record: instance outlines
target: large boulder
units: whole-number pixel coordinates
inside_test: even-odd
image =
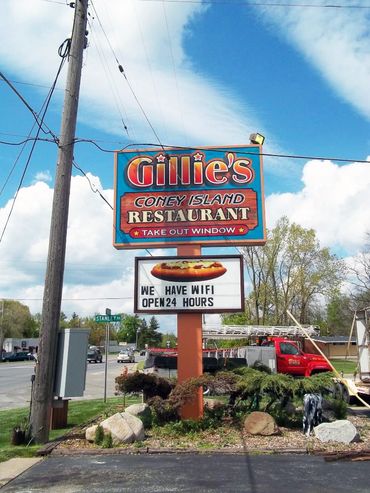
[[[359,441],[359,435],[356,428],[350,421],[346,420],[338,420],[331,423],[323,423],[315,427],[314,428],[314,433],[317,438],[322,442],[327,442],[331,441],[335,442],[348,444],[354,442]]]
[[[263,412],[255,411],[247,416],[244,422],[244,430],[248,433],[254,435],[259,435],[268,436],[275,435],[281,433],[273,417],[267,413]]]
[[[145,427],[147,427],[151,425],[152,419],[152,412],[149,406],[145,403],[140,403],[142,404],[135,404],[128,406],[125,410],[125,412],[140,419]]]
[[[85,436],[87,441],[88,440],[90,442],[94,442],[96,433],[96,428],[97,430],[98,425],[94,425],[86,429]]]
[[[138,418],[126,412],[118,413],[108,418],[100,423],[103,429],[105,434],[111,433],[112,437],[113,446],[134,442],[135,440],[142,441],[144,438],[144,427],[142,421]],[[94,441],[95,437],[96,425],[95,426],[88,428],[85,435],[87,440]]]

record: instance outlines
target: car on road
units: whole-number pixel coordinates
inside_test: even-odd
[[[90,363],[94,362],[95,363],[102,363],[103,359],[102,360],[102,355],[99,349],[89,349],[87,355],[87,361]]]
[[[2,354],[2,361],[7,362],[25,361],[30,359],[27,353],[28,352],[8,352]]]
[[[126,349],[127,350],[121,350],[118,355],[117,358],[117,362],[120,363],[134,363],[135,361],[135,359],[134,352]]]

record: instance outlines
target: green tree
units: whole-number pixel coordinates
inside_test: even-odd
[[[23,332],[23,337],[30,338],[35,338],[39,337],[39,335],[40,325],[38,321],[35,317],[31,315],[30,319],[28,324],[25,325]]]
[[[353,313],[351,300],[349,296],[341,293],[338,291],[331,297],[327,305],[326,310],[327,317],[326,318],[326,329],[327,335],[348,335],[350,332],[353,320]]]
[[[41,320],[42,316],[40,312],[38,312],[32,316],[34,322],[35,330],[35,336],[33,337],[38,337],[40,332],[41,324]]]
[[[150,345],[148,341],[148,325],[146,320],[142,318],[140,327],[137,332],[136,337],[137,337],[136,342],[136,347],[137,349],[141,349],[145,347],[145,343],[146,344]]]
[[[149,325],[150,330],[155,332],[159,330],[160,326],[158,321],[155,316],[153,316],[150,318]]]
[[[95,321],[95,317],[86,317],[80,320],[82,328],[90,328],[89,339],[89,344],[95,346],[100,347],[104,346],[105,342],[105,324],[99,323]]]
[[[306,229],[294,223],[290,224],[288,218],[284,217],[279,220],[274,229],[268,232],[266,245],[259,247],[243,247],[243,254],[248,275],[252,285],[252,291],[249,296],[247,305],[248,309],[247,317],[252,323],[259,324],[285,325],[291,322],[287,314],[288,309],[302,323],[310,323],[319,296],[329,297],[339,289],[346,273],[343,261],[331,254],[327,248],[321,248],[314,229]]]
[[[142,324],[142,320],[136,315],[123,315],[120,325],[120,327],[117,333],[117,337],[119,342],[136,343],[136,335]]]
[[[11,300],[0,301],[0,351],[3,347],[4,339],[8,337],[18,338],[27,336],[27,334],[33,334],[35,329],[36,329],[34,321],[30,313],[29,307],[17,301]]]
[[[173,333],[163,333],[165,334],[161,334],[161,342],[160,346],[163,347],[177,348],[177,338],[175,334]]]
[[[159,326],[157,319],[153,316],[150,320],[148,325],[144,318],[142,323],[138,338],[138,348],[144,348],[146,343],[149,347],[158,347],[161,345],[162,337],[161,333],[158,332]]]
[[[59,324],[59,328],[62,329],[68,328],[69,324],[68,318],[63,311],[60,313]],[[41,321],[40,324],[41,326]]]
[[[209,348],[216,347],[222,349],[224,349],[238,347],[249,345],[250,343],[249,339],[245,338],[241,338],[239,339],[220,339],[213,341],[211,340],[207,341],[209,342]]]
[[[222,323],[225,325],[253,325],[253,318],[246,310],[245,312],[235,313],[231,313],[223,314],[221,315]],[[247,307],[247,302],[246,305]]]
[[[80,318],[76,312],[73,312],[73,313],[70,319],[69,324],[71,328],[77,328],[81,327],[81,322]]]

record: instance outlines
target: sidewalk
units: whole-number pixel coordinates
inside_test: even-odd
[[[44,459],[38,457],[36,458],[13,458],[7,461],[0,464],[0,488],[1,488],[12,480],[20,475],[34,465]]]

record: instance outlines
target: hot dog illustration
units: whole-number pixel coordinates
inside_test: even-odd
[[[156,264],[151,270],[151,274],[158,279],[176,282],[192,282],[203,281],[217,278],[223,275],[227,270],[220,262],[209,260],[177,260],[165,262]]]

